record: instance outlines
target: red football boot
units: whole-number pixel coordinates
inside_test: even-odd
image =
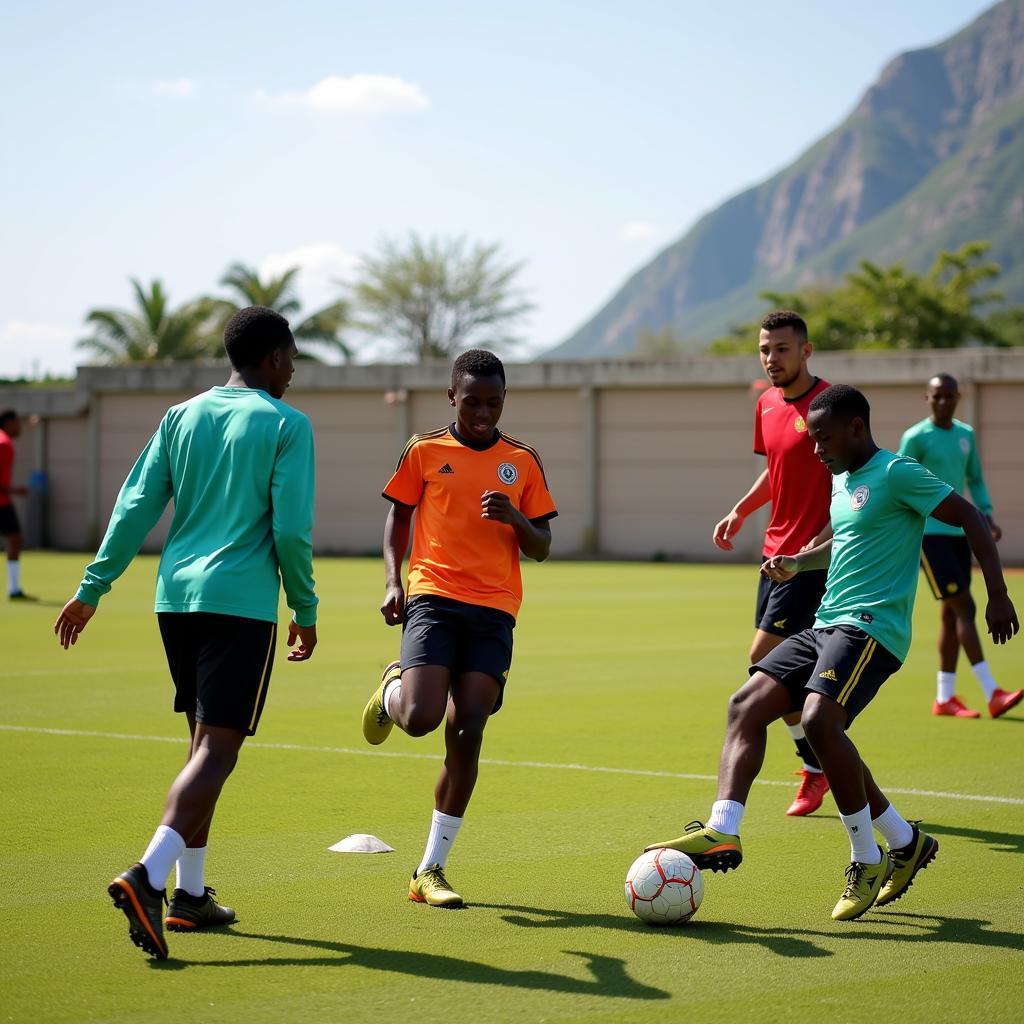
[[[997,688],[993,693],[988,705],[990,714],[993,719],[997,718],[1018,704],[1024,696],[1024,689],[1010,692]]]
[[[829,785],[824,773],[809,771],[801,768],[800,774],[802,778],[796,797],[785,813],[790,816],[806,816],[819,809],[822,804],[824,796],[829,791]]]
[[[934,701],[932,711],[933,715],[940,716],[951,716],[961,718],[980,718],[980,713],[968,708],[958,696],[954,695],[948,700],[944,702]]]

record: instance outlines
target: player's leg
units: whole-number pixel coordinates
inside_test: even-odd
[[[0,524],[4,536],[7,562],[8,596],[10,600],[35,600],[21,590],[21,555],[23,548],[23,537],[17,515],[13,506],[3,506],[0,510],[2,517]]]
[[[739,834],[749,790],[763,763],[769,724],[802,706],[804,684],[817,656],[813,629],[788,639],[767,656],[750,678],[730,699],[726,735],[720,758],[717,795],[706,825],[698,821],[691,822],[681,837],[648,845],[647,850],[669,847],[688,854],[699,867],[723,872],[738,866],[743,859]]]
[[[423,855],[410,883],[410,899],[448,908],[463,906],[463,901],[444,876],[447,859],[460,829],[478,776],[479,757],[485,727],[500,694],[500,685],[492,675],[479,672],[466,672],[453,680],[445,730],[445,760],[435,787],[435,807]]]

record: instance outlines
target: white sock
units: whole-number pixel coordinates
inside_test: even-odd
[[[745,808],[743,804],[735,801],[727,800],[715,800],[706,826],[727,835],[738,835]]]
[[[140,862],[146,867],[150,885],[157,890],[163,890],[171,869],[186,849],[186,843],[182,836],[168,826],[161,825],[157,829]]]
[[[870,809],[867,805],[861,810],[849,815],[840,813],[840,818],[849,835],[851,844],[851,860],[861,863],[871,865],[880,863],[881,853],[874,837]]]
[[[199,848],[187,848],[181,856],[176,860],[176,888],[183,889],[191,895],[198,897],[205,895],[205,859],[207,851],[207,846]]]
[[[14,594],[20,592],[20,560],[13,560],[7,559],[7,570],[9,585],[9,594]]]
[[[884,812],[872,821],[873,826],[881,833],[887,845],[890,850],[898,850],[908,845],[913,838],[913,828],[895,809],[891,802]]]
[[[432,814],[431,825],[426,846],[421,863],[417,869],[417,874],[435,865],[444,868],[449,853],[464,819],[460,817],[450,816],[434,809]]]
[[[955,693],[956,672],[945,672],[940,670],[937,674],[937,687],[936,700],[940,703],[944,703],[951,699]]]
[[[986,661],[982,660],[976,664],[972,665],[972,669],[985,694],[987,700],[991,700],[993,694],[998,687],[996,682]]]
[[[393,722],[395,719],[391,711],[391,701],[393,696],[400,691],[401,683],[401,678],[399,677],[387,683],[384,689],[382,700],[385,712]]]

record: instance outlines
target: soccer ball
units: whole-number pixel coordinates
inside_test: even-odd
[[[625,895],[627,903],[636,916],[646,923],[654,925],[669,925],[685,923],[694,915],[701,903],[704,886],[701,872],[686,854],[670,849],[657,849],[643,854],[632,863],[625,880]]]

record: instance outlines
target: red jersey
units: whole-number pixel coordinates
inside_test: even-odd
[[[0,485],[5,489],[0,491],[0,506],[10,506],[12,502],[7,489],[11,488],[13,474],[14,452],[13,441],[6,432],[0,429]]]
[[[806,415],[812,399],[830,385],[817,378],[812,387],[796,399],[786,399],[781,389],[772,387],[762,393],[755,408],[754,451],[767,457],[772,509],[763,548],[765,558],[777,554],[795,554],[828,524],[833,475],[814,453],[814,447],[807,434]]]

